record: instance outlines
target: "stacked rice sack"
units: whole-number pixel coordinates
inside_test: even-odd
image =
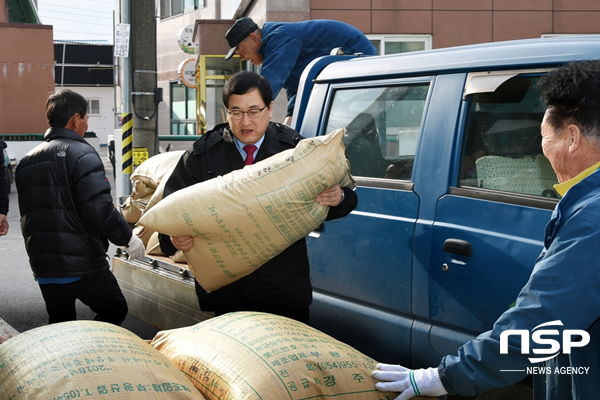
[[[193,326],[160,332],[154,338],[150,344],[177,365],[207,400],[247,400],[314,399],[367,400],[394,399],[398,393],[382,393],[375,389],[375,379],[370,375],[377,362],[353,348],[305,324],[283,317],[266,313],[238,312],[216,317]]]
[[[303,323],[272,314],[252,312],[238,312],[216,317],[189,327],[158,332],[149,343],[121,327],[99,321],[74,321],[48,325],[18,334],[0,345],[0,400],[101,398],[108,400],[254,400],[307,399],[370,400],[393,399],[399,394],[377,391],[371,373],[377,362],[353,348]]]
[[[177,400],[203,400],[204,398],[182,372],[169,360],[146,342],[127,330],[111,324],[94,321],[73,321],[40,327],[16,335],[0,345],[0,400],[101,398],[108,400],[120,399]]]
[[[130,178],[132,182],[132,193],[125,201],[121,209],[121,211],[127,221],[132,224],[136,224],[145,212],[146,212],[156,205],[162,199],[165,185],[184,151],[175,151],[159,154],[150,158],[136,168]],[[141,238],[146,248],[146,253],[153,255],[164,255],[160,250],[158,239],[158,233],[154,230],[140,226],[134,227],[134,233]],[[175,261],[186,262],[181,254],[177,254]]]
[[[149,210],[140,218],[138,225],[175,237],[184,236],[193,236],[193,249],[184,254],[196,279],[205,290],[212,291],[227,285],[249,274],[318,227],[326,219],[329,207],[322,206],[315,200],[321,192],[336,185],[354,187],[355,183],[349,172],[349,164],[345,157],[342,140],[345,130],[339,129],[327,135],[302,140],[295,148],[274,155],[265,160],[221,176],[188,187],[171,194]]]

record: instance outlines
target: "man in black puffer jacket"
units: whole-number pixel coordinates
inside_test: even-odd
[[[49,323],[57,323],[76,319],[75,299],[79,299],[96,313],[95,320],[121,325],[128,312],[127,304],[107,260],[108,241],[125,247],[131,258],[144,256],[144,245],[114,206],[103,164],[97,152],[82,138],[88,127],[87,102],[85,98],[71,90],[63,90],[50,96],[46,106],[48,122],[51,128],[45,133],[44,142],[27,154],[19,163],[16,173],[16,182],[21,218],[21,227],[32,270],[42,292],[49,316]]]

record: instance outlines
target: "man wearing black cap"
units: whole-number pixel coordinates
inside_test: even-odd
[[[345,54],[363,53],[365,55],[375,55],[377,51],[363,33],[356,28],[343,22],[331,20],[312,20],[292,23],[280,22],[265,22],[261,30],[251,18],[245,17],[236,21],[226,34],[226,38],[231,48],[226,57],[228,59],[237,53],[242,59],[256,65],[262,64],[260,74],[269,80],[275,98],[281,89],[285,87],[288,100],[286,119],[283,123],[290,125],[294,107],[301,74],[307,65],[316,58],[330,54],[332,49],[341,47]]]

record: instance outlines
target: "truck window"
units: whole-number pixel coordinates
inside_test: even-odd
[[[340,89],[335,92],[326,127],[327,133],[340,128],[348,129],[342,143],[346,146],[346,156],[350,163],[352,175],[361,177],[406,180],[411,180],[414,156],[421,128],[427,95],[429,90],[429,83],[402,86],[350,89]]]
[[[560,197],[552,186],[558,182],[549,160],[542,154],[540,127],[545,108],[535,87],[540,75],[518,75],[504,81],[494,91],[469,94],[468,99],[468,110],[465,128],[465,139],[461,167],[460,186],[494,190],[522,194],[555,198]]]

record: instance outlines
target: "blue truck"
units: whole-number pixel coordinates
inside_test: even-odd
[[[541,251],[544,227],[560,197],[552,187],[558,180],[541,149],[540,124],[545,110],[535,86],[541,75],[569,61],[600,59],[600,36],[588,35],[500,42],[376,57],[328,56],[316,60],[304,70],[292,124],[304,137],[322,136],[338,128],[346,128],[344,142],[352,173],[357,182],[358,208],[347,217],[326,223],[307,237],[315,299],[311,307],[311,325],[347,343],[379,361],[415,367],[436,366],[445,354],[454,354],[463,343],[492,328],[496,319],[514,303]],[[530,399],[532,389],[524,385],[478,399]],[[154,262],[148,271],[157,270],[160,263]]]

